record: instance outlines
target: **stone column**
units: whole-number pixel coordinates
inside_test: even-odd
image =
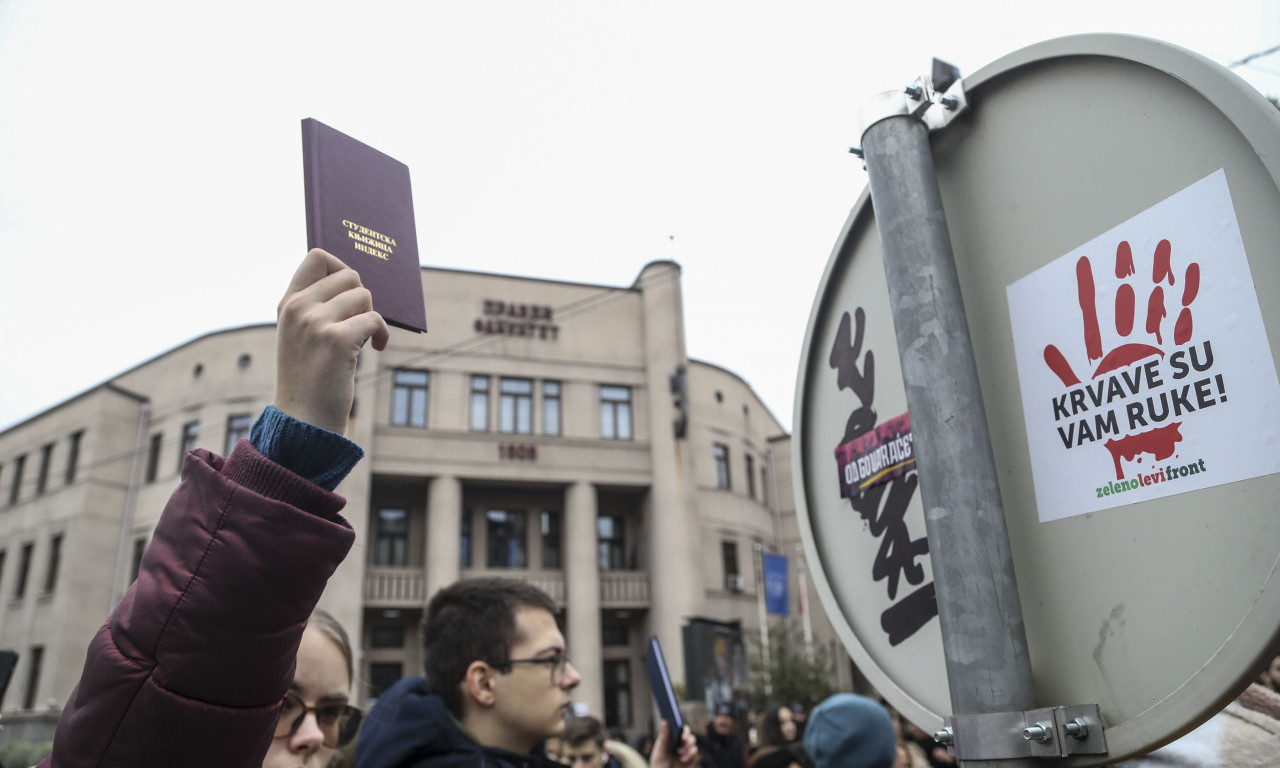
[[[582,676],[582,682],[574,693],[574,701],[586,704],[591,714],[603,719],[604,690],[600,603],[600,575],[597,562],[597,495],[594,486],[585,482],[576,482],[568,488],[565,498],[565,522],[564,526],[566,627],[568,649],[573,664]]]
[[[642,292],[643,324],[647,399],[645,407],[651,452],[652,480],[647,507],[648,557],[647,567],[651,586],[649,619],[652,632],[658,636],[673,681],[684,684],[683,627],[690,617],[699,613],[705,589],[697,563],[702,554],[700,548],[700,526],[693,512],[694,480],[688,440],[676,438],[673,423],[677,415],[670,388],[670,378],[679,365],[686,365],[680,268],[675,262],[657,261],[646,265],[636,283]]]
[[[425,557],[426,597],[428,601],[436,591],[456,581],[460,573],[460,547],[462,495],[460,482],[455,476],[441,475],[432,479],[428,493]]]

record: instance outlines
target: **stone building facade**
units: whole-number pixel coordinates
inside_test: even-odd
[[[337,490],[350,500],[345,513],[358,533],[356,546],[330,583],[321,603],[348,627],[359,646],[358,697],[366,701],[399,677],[422,672],[419,621],[433,591],[458,579],[494,573],[530,580],[557,599],[572,661],[584,678],[575,698],[612,725],[633,733],[649,729],[652,719],[642,654],[650,633],[660,638],[674,677],[689,685],[689,697],[715,703],[743,684],[742,639],[761,627],[759,551],[789,555],[790,612],[798,614],[797,589],[806,589],[814,638],[836,657],[836,682],[849,688],[852,670],[808,585],[797,582],[798,535],[791,489],[789,436],[745,381],[723,368],[685,356],[680,268],[670,261],[647,264],[631,286],[613,287],[430,268],[421,270],[431,333],[420,335],[394,329],[387,349],[361,354],[350,435],[368,454]],[[19,660],[1,707],[10,729],[46,730],[77,680],[87,642],[136,573],[138,561],[190,448],[199,446],[224,454],[271,400],[275,369],[273,324],[213,332],[161,354],[0,434],[0,648],[18,650]]]

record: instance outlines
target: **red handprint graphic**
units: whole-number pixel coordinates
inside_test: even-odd
[[[1097,379],[1110,372],[1152,357],[1164,357],[1166,306],[1166,285],[1173,293],[1177,282],[1172,266],[1172,246],[1168,240],[1161,240],[1155,248],[1150,290],[1146,303],[1145,333],[1151,338],[1139,339],[1133,337],[1137,311],[1137,303],[1132,279],[1136,274],[1132,250],[1128,241],[1121,241],[1117,247],[1115,261],[1115,278],[1122,281],[1115,293],[1114,329],[1118,343],[1105,354],[1096,303],[1096,290],[1091,262],[1087,256],[1080,257],[1076,264],[1077,293],[1083,319],[1083,335],[1088,364],[1099,361],[1089,378]],[[1124,477],[1121,459],[1131,460],[1143,453],[1152,453],[1157,461],[1171,457],[1182,437],[1179,431],[1182,422],[1174,422],[1151,430],[1108,440],[1105,444],[1112,456],[1118,480]],[[1173,345],[1181,345],[1190,341],[1193,331],[1192,304],[1200,289],[1200,271],[1197,263],[1190,263],[1184,271],[1180,309],[1172,330]],[[1050,344],[1044,348],[1044,359],[1051,371],[1068,387],[1076,387],[1082,382],[1057,346]]]

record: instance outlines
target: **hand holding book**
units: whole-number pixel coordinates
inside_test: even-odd
[[[413,331],[426,332],[426,320],[409,171],[405,164],[309,117],[302,121],[308,248],[322,248],[359,273],[363,285],[373,294],[373,308],[390,324]]]
[[[365,342],[371,340],[375,349],[385,349],[389,335],[386,323],[374,309],[371,294],[362,284],[361,277],[331,254],[315,248],[302,261],[278,307],[277,344],[277,380],[273,406],[298,420],[340,434],[345,432],[354,394],[354,376],[358,355]]]

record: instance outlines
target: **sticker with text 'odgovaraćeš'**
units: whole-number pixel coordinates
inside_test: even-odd
[[[867,433],[837,447],[835,452],[839,474],[841,498],[850,498],[859,495],[869,488],[886,482],[905,473],[914,467],[916,463],[909,414],[904,413],[882,423]]]
[[[1280,388],[1225,172],[1221,169],[1006,287],[1039,519],[1045,522],[1280,472]]]

